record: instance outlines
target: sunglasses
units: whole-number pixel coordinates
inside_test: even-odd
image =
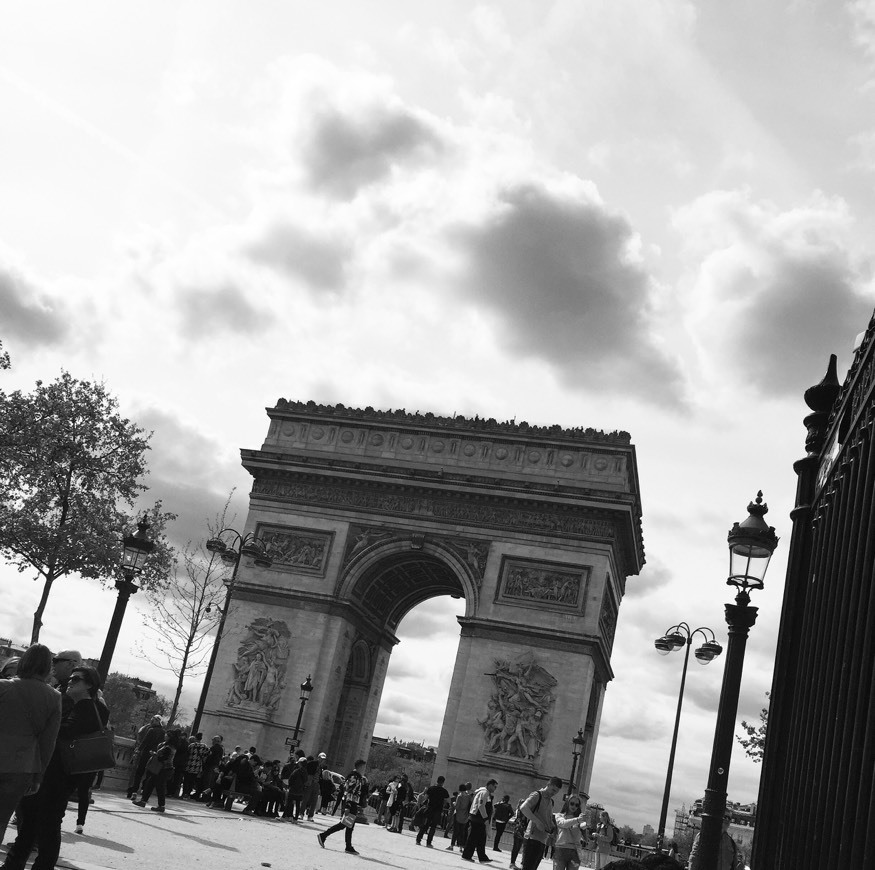
[[[69,683],[81,682],[88,683],[85,677],[78,675],[74,675],[69,679]]]
[[[72,662],[73,660],[66,658],[59,657],[55,657],[52,659],[52,663],[55,664],[66,662]]]

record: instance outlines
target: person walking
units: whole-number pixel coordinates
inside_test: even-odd
[[[180,735],[176,730],[167,733],[166,738],[154,751],[146,766],[146,774],[143,781],[143,789],[139,798],[134,798],[132,803],[137,806],[142,807],[146,806],[154,789],[157,796],[157,806],[150,808],[154,812],[165,813],[166,786],[173,774],[174,768],[174,760]]]
[[[510,819],[514,814],[513,808],[511,807],[509,795],[504,795],[501,801],[494,807],[493,816],[493,824],[495,832],[493,847],[493,851],[501,852],[500,843],[503,834]]]
[[[62,822],[74,780],[64,769],[59,745],[102,729],[108,720],[109,712],[105,704],[97,702],[100,679],[98,672],[92,667],[73,668],[65,678],[66,694],[68,711],[63,715],[54,750],[39,789],[35,794],[23,798],[18,806],[19,833],[7,854],[1,870],[23,870],[35,845],[38,849],[38,855],[30,870],[54,870],[60,851]]]
[[[317,835],[317,840],[321,848],[325,849],[325,841],[328,837],[341,830],[345,830],[345,853],[359,855],[352,844],[352,835],[356,822],[357,815],[363,807],[368,791],[368,784],[363,772],[367,762],[363,759],[359,759],[354,763],[354,768],[347,778],[343,809],[343,815],[341,821],[325,831]]]
[[[3,842],[7,826],[21,798],[38,790],[53,754],[61,719],[61,696],[57,690],[46,685],[52,671],[52,654],[48,648],[40,644],[35,644],[27,649],[18,663],[17,677],[0,680],[0,843]]]
[[[523,847],[522,870],[536,870],[544,854],[549,837],[555,830],[553,815],[553,798],[563,785],[563,779],[553,776],[545,787],[530,794],[520,807],[520,811],[529,821],[526,831]]]
[[[556,828],[556,835],[553,859],[553,870],[577,870],[579,863],[579,855],[578,848],[581,843],[581,831],[586,827],[586,819],[582,799],[577,793],[571,793],[564,804],[560,813],[555,816]]]
[[[723,817],[716,870],[744,870],[744,863],[743,858],[735,842],[729,833],[729,826],[731,822],[731,816],[727,814]],[[697,833],[693,842],[689,858],[689,870],[701,870],[700,840],[701,832]]]
[[[471,804],[473,800],[472,783],[461,783],[459,787],[459,791],[453,809],[453,831],[450,845],[446,848],[451,852],[456,844],[462,851],[466,843]]]
[[[139,789],[152,753],[165,741],[165,733],[160,716],[154,715],[147,724],[140,728],[137,735],[136,746],[132,768],[132,777],[128,785],[127,793],[128,799],[133,799]]]
[[[449,794],[444,786],[445,776],[439,776],[435,784],[429,787],[425,793],[426,801],[425,816],[416,838],[416,844],[421,845],[423,835],[427,832],[426,846],[433,849],[433,839],[437,826],[440,822],[445,802],[449,798]]]
[[[528,818],[522,814],[521,809],[524,799],[522,798],[518,800],[516,811],[512,821],[513,841],[511,852],[509,870],[519,870],[516,861],[524,843],[525,835],[529,822]]]
[[[489,863],[493,860],[486,855],[487,826],[492,814],[492,798],[497,787],[496,779],[491,779],[474,793],[469,814],[469,828],[466,843],[462,852],[462,859],[473,863],[473,855],[476,850],[480,863]]]

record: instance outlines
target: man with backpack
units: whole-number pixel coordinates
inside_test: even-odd
[[[563,779],[553,776],[545,787],[530,794],[520,808],[520,813],[529,820],[523,845],[522,870],[536,870],[544,854],[548,838],[555,830],[555,823],[553,817],[553,797],[563,786]]]

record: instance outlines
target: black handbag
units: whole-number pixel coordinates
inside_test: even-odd
[[[59,743],[58,748],[64,770],[71,775],[90,773],[115,767],[116,763],[115,755],[114,734],[108,723],[99,730]],[[94,706],[98,722],[102,721],[95,701]]]

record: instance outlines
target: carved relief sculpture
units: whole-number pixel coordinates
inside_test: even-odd
[[[275,563],[312,570],[323,571],[330,543],[330,536],[325,534],[310,534],[288,529],[260,526],[257,533],[265,544]]]
[[[527,564],[523,562],[506,560],[503,566],[502,574],[501,597],[505,599],[513,599],[529,603],[536,601],[563,608],[578,609],[581,602],[581,593],[588,570],[571,570]]]
[[[495,688],[487,705],[487,716],[478,722],[484,730],[486,752],[531,761],[537,758],[546,739],[549,726],[549,716],[555,697],[552,690],[557,684],[556,679],[539,664],[530,651],[514,661],[495,659],[495,673],[491,675]]]
[[[255,711],[272,712],[277,709],[284,687],[284,679],[290,653],[289,646],[290,632],[285,622],[264,617],[257,619],[247,627],[247,634],[238,649],[238,659],[233,665],[234,679],[226,701],[227,706]]]

